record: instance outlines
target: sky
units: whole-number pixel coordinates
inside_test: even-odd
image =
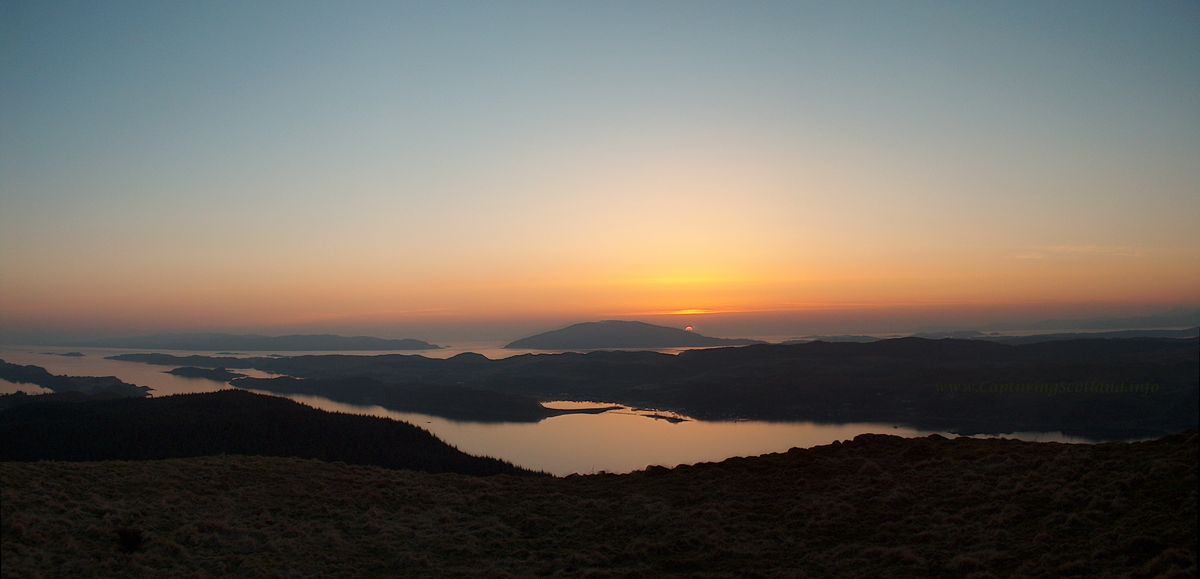
[[[767,335],[1015,324],[1019,321],[1138,315],[1200,305],[1200,2],[701,2],[301,2],[24,2],[0,0],[0,339],[51,333],[129,334],[156,331],[322,331],[462,340],[511,338],[576,320],[637,319],[720,334]]]

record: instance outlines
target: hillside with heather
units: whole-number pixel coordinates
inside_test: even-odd
[[[862,434],[855,441],[772,455],[618,475],[573,476],[565,478],[433,474],[287,458],[229,456],[143,461],[1,463],[0,551],[5,576],[35,576],[50,571],[65,576],[367,576],[565,575],[1002,576],[1196,576],[1197,434],[1191,431],[1149,442],[1084,445],[933,437],[917,439]]]

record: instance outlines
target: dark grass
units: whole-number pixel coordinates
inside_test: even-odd
[[[530,576],[882,576],[1187,577],[1196,575],[1197,435],[1192,431],[1152,442],[1079,445],[993,440],[862,436],[849,443],[672,469],[656,468],[627,475],[572,476],[566,478],[432,474],[286,458],[212,457],[155,461],[0,463],[3,486],[0,551],[4,576]],[[113,539],[119,529],[138,529],[145,540],[131,552]]]

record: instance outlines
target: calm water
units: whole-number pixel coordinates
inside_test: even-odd
[[[518,465],[558,474],[606,472],[624,473],[654,465],[670,466],[785,451],[793,447],[808,447],[849,439],[868,432],[920,437],[935,432],[881,423],[824,424],[800,422],[666,420],[627,408],[596,414],[574,414],[558,416],[535,423],[479,423],[455,421],[429,415],[391,411],[382,407],[346,404],[315,396],[291,395],[287,397],[321,409],[393,418],[418,425],[465,452],[502,458]],[[221,390],[229,386],[206,379],[184,378],[165,373],[169,367],[103,359],[111,355],[149,350],[31,347],[0,347],[0,358],[13,363],[39,365],[53,374],[115,376],[127,382],[151,387],[153,396]],[[1006,436],[1029,440],[1071,442],[1092,442],[1086,439],[1051,433],[1013,433]],[[491,358],[498,347],[469,350],[465,347],[432,351],[438,358],[480,349]],[[15,391],[37,392],[37,387],[0,381],[0,393]],[[48,353],[72,351],[85,352],[85,357],[65,357]],[[548,401],[547,406],[566,407],[578,403]],[[271,376],[264,372],[238,369],[243,373],[258,376]],[[177,355],[213,353],[172,351]],[[507,356],[522,352],[498,350]],[[588,405],[607,405],[600,401]]]
[[[0,394],[7,394],[21,392],[28,394],[34,394],[51,393],[49,389],[31,384],[15,383],[0,378]]]

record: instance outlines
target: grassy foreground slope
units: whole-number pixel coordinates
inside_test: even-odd
[[[217,575],[238,576],[430,576],[534,574],[873,576],[919,575],[988,576],[1196,576],[1197,434],[1191,431],[1152,442],[1086,445],[864,435],[851,442],[766,456],[629,474],[559,478],[430,474],[284,458],[218,457],[132,462],[57,463],[0,463],[3,486],[0,543],[4,575],[125,576]]]

